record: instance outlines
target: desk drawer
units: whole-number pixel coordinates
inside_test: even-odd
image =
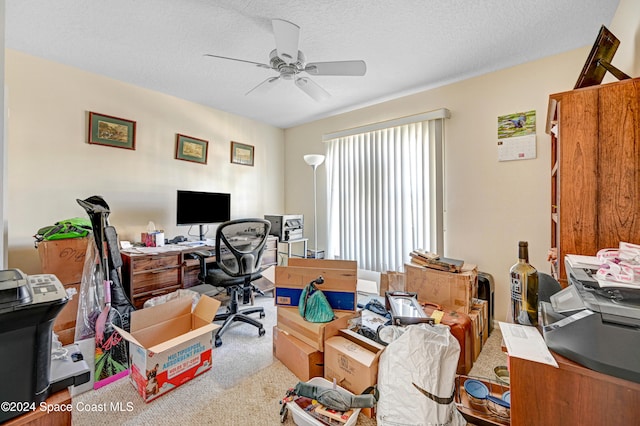
[[[133,301],[134,306],[138,309],[142,309],[144,307],[144,303],[148,300],[154,297],[165,295],[176,291],[182,287],[179,285],[175,285],[177,286],[166,287],[149,292],[137,294]]]
[[[181,285],[181,281],[182,265],[173,265],[162,269],[158,269],[147,271],[134,273],[134,277],[132,285],[132,292],[134,296],[141,293],[157,290],[157,289],[174,285]]]
[[[182,262],[181,254],[176,254],[163,255],[141,256],[131,256],[131,269],[134,274],[144,271],[163,269],[174,266],[179,267]]]

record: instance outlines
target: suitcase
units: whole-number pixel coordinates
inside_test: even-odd
[[[460,345],[460,355],[458,363],[458,367],[456,373],[460,375],[467,375],[471,369],[473,364],[472,322],[469,316],[465,314],[440,305],[428,302],[421,302],[424,310],[427,315],[436,319],[437,324],[437,317],[441,316],[439,323],[449,326],[452,334],[458,341]],[[434,314],[437,310],[439,313]]]

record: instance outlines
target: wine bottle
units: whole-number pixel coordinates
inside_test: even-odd
[[[528,250],[528,242],[524,241],[519,241],[519,247],[518,262],[510,268],[512,312],[512,322],[524,325],[537,326],[538,322],[538,277],[537,270],[529,263]]]

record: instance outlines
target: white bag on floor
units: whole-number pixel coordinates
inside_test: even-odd
[[[458,411],[453,400],[456,372],[460,350],[459,344],[446,325],[417,324],[397,328],[402,334],[388,345],[379,358],[378,385],[380,396],[377,406],[377,425],[388,426],[466,425],[466,421]]]

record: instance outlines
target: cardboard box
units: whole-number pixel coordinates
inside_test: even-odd
[[[377,384],[378,364],[380,355],[384,349],[383,346],[350,330],[340,330],[339,335],[328,338],[325,342],[325,365],[324,378],[330,381],[335,380],[338,385],[356,394],[360,394],[369,387]],[[362,412],[369,417],[375,418],[375,410],[371,408],[363,408]]]
[[[471,320],[472,326],[472,335],[473,357],[473,361],[476,361],[481,351],[482,347],[482,311],[472,309],[468,315]]]
[[[273,331],[273,354],[279,360],[302,381],[307,381],[314,377],[322,377],[324,373],[324,353],[314,348],[286,332],[281,330],[274,326]]]
[[[337,335],[340,329],[348,328],[349,320],[357,314],[350,312],[335,312],[337,319],[326,323],[314,323],[306,321],[300,314],[297,307],[289,307],[277,306],[277,327],[307,344],[316,350],[324,352],[324,341],[330,337]]]
[[[475,298],[474,297],[472,306],[472,310],[480,310],[482,314],[482,342],[484,346],[489,336],[489,320],[490,322],[489,313],[488,302],[489,301]]]
[[[38,252],[41,264],[42,273],[55,275],[62,284],[73,284],[81,282],[84,263],[88,243],[91,237],[84,237],[46,241],[42,241],[38,243]]]
[[[118,332],[130,343],[129,350],[131,363],[130,380],[144,400],[148,402],[162,395],[210,369],[212,365],[212,345],[213,331],[221,326],[211,323],[221,304],[218,300],[202,295],[192,313],[192,297],[178,298],[162,304],[132,312],[131,319],[130,333],[118,328]]]
[[[277,306],[298,306],[302,290],[312,281],[320,276],[324,277],[324,283],[317,286],[325,295],[331,306],[334,310],[349,311],[355,311],[357,307],[357,261],[290,258],[287,266],[276,266],[275,277],[275,300]]]
[[[420,267],[407,263],[405,266],[405,290],[408,292],[415,292],[419,301],[424,302],[430,302],[445,306],[468,315],[471,309],[472,299],[477,297],[478,282],[476,265],[470,264],[464,264],[460,273],[455,273],[435,270],[424,267]]]
[[[384,296],[387,291],[391,292],[398,291],[405,291],[405,278],[404,273],[400,272],[392,271],[388,271],[380,274],[380,290],[379,292],[380,296]]]

